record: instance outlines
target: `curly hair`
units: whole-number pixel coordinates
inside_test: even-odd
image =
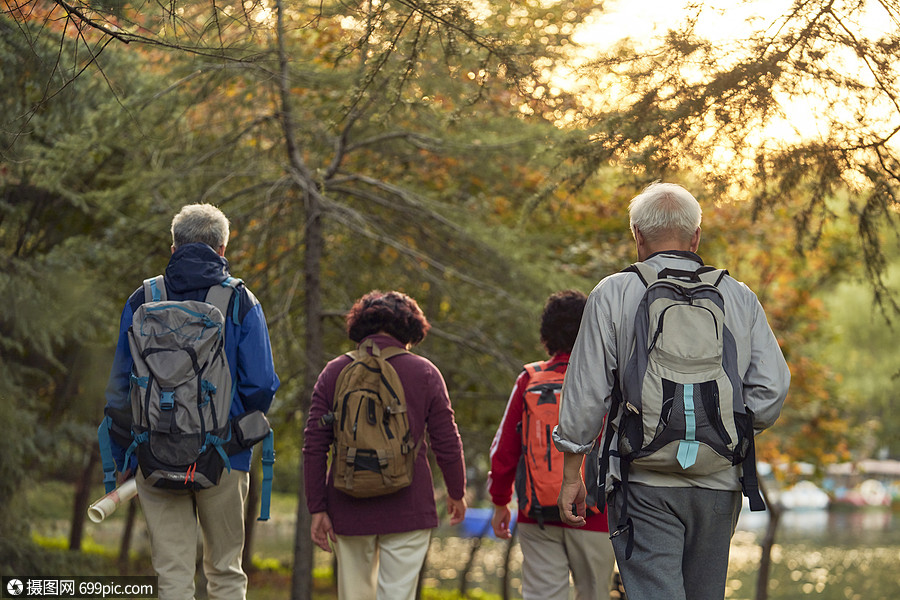
[[[587,298],[584,293],[574,290],[564,290],[551,295],[546,302],[541,318],[540,335],[541,341],[550,356],[564,352],[571,352],[576,339]]]
[[[397,291],[383,292],[374,289],[356,301],[346,316],[348,339],[358,343],[368,336],[380,332],[387,333],[405,345],[416,345],[424,339],[430,327],[428,320],[414,299],[407,295]]]

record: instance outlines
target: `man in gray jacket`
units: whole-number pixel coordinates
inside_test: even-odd
[[[720,600],[724,597],[730,543],[741,507],[741,464],[703,476],[654,471],[631,464],[628,477],[628,519],[633,525],[633,553],[626,561],[626,546],[630,535],[615,535],[623,505],[621,465],[615,451],[619,411],[613,420],[613,429],[603,433],[612,437],[606,484],[609,524],[617,560],[629,600]],[[576,526],[584,525],[585,487],[579,472],[585,455],[597,439],[621,378],[635,338],[635,313],[647,287],[635,273],[617,273],[602,279],[589,296],[564,383],[558,426],[553,435],[557,448],[565,453],[564,478],[559,498],[560,511],[567,523]],[[771,426],[779,415],[789,387],[790,372],[756,295],[745,285],[726,275],[718,285],[725,302],[725,325],[734,336],[745,405],[751,412],[755,434]],[[701,206],[681,185],[654,182],[631,201],[630,220],[639,260],[655,268],[694,272],[704,264],[696,253],[700,239]]]

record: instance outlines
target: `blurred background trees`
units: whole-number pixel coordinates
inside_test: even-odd
[[[299,494],[295,563],[312,560],[299,475],[299,454],[309,390],[325,360],[349,349],[341,318],[354,299],[372,288],[403,290],[418,299],[434,327],[418,351],[440,365],[448,384],[464,440],[474,496],[483,493],[488,447],[520,365],[541,355],[536,324],[546,295],[568,286],[588,292],[598,280],[634,260],[626,203],[646,184],[659,178],[686,184],[704,205],[703,256],[756,290],[787,355],[795,379],[777,439],[760,438],[760,457],[774,462],[803,460],[822,465],[865,453],[898,455],[891,361],[871,359],[890,345],[890,335],[877,319],[895,319],[896,220],[898,179],[897,4],[804,1],[722,42],[703,27],[719,7],[695,3],[654,45],[627,39],[612,47],[586,46],[590,28],[605,8],[584,0],[495,2],[416,0],[341,2],[188,2],[165,4],[5,0],[0,22],[0,318],[0,414],[13,435],[0,438],[0,523],[5,539],[27,540],[27,521],[18,518],[22,486],[35,477],[75,480],[94,472],[94,438],[121,304],[144,277],[161,272],[168,258],[170,216],[185,202],[215,202],[231,217],[234,238],[227,252],[233,271],[256,292],[266,311],[282,386],[271,416],[279,434],[276,486]],[[310,569],[295,569],[294,596],[302,598]]]

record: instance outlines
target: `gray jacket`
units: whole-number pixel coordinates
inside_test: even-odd
[[[562,452],[587,453],[600,433],[610,406],[616,373],[623,371],[634,340],[634,316],[646,287],[634,273],[616,273],[605,278],[594,288],[587,301],[577,339],[571,355],[562,393],[558,425],[553,434],[556,447]],[[744,403],[754,414],[754,430],[758,433],[774,424],[779,415],[789,387],[791,374],[757,296],[744,284],[727,275],[718,286],[725,300],[726,325],[734,335],[737,348],[739,371],[742,375]],[[740,466],[702,477],[648,471],[632,465],[628,481],[662,487],[696,487],[727,490],[740,490]],[[658,270],[669,268],[694,271],[702,265],[701,257],[689,252],[657,253],[644,261]],[[612,490],[612,480],[620,479],[619,460],[611,456],[606,490]],[[611,448],[616,448],[616,439],[612,438]]]

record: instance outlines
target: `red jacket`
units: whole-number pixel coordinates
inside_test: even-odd
[[[512,501],[516,472],[522,449],[522,436],[518,429],[522,419],[525,401],[524,395],[530,379],[526,371],[521,372],[517,379],[501,422],[490,449],[490,460],[491,470],[488,477],[488,490],[493,503],[498,506],[506,506]],[[588,531],[608,532],[608,524],[605,512],[587,515],[585,526],[580,528]],[[517,516],[518,522],[537,524],[536,520],[530,518],[520,509]],[[569,362],[569,353],[559,353],[552,357],[551,362]],[[546,525],[570,527],[560,522],[545,522]]]

